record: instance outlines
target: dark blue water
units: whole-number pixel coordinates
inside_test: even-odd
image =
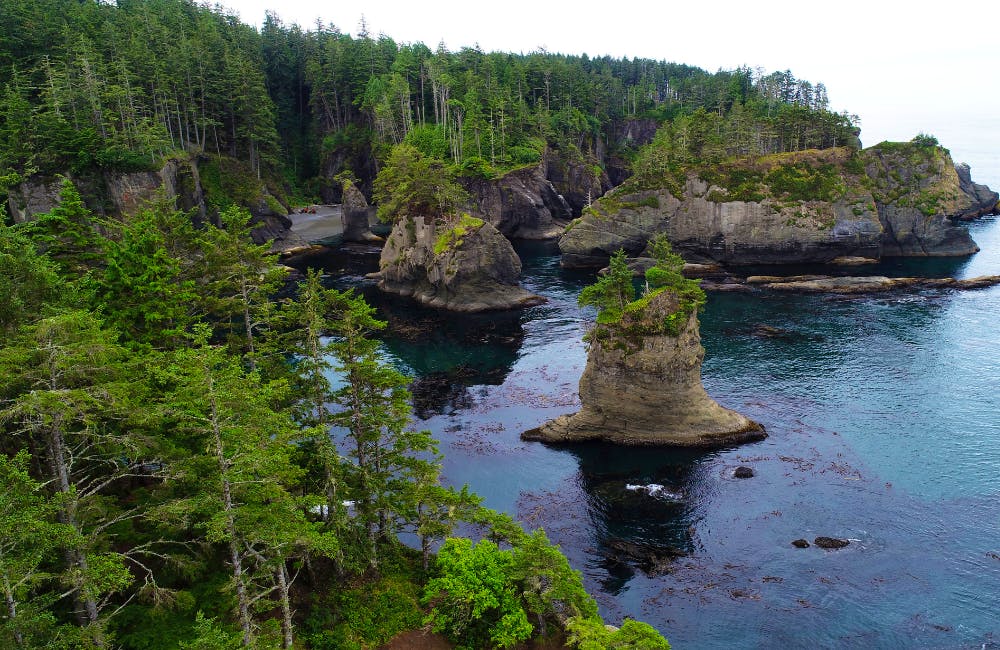
[[[770,436],[763,442],[710,452],[620,448],[600,443],[558,448],[520,441],[520,432],[577,408],[576,386],[587,355],[581,339],[591,314],[576,307],[576,295],[592,276],[561,271],[553,244],[521,244],[525,285],[550,301],[521,313],[469,317],[422,310],[398,298],[383,297],[356,277],[375,257],[331,258],[325,262],[341,284],[360,286],[391,323],[384,347],[393,362],[419,379],[413,385],[421,420],[441,441],[448,481],[468,484],[491,505],[547,530],[581,572],[609,620],[632,616],[656,625],[678,648],[866,647],[973,648],[1000,646],[1000,287],[971,292],[935,291],[845,299],[825,296],[711,294],[700,322],[706,358],[702,374],[707,391],[721,403],[765,424]],[[983,252],[962,260],[904,260],[875,269],[886,274],[971,276],[1000,273],[1000,223],[987,219],[970,227]],[[793,548],[791,540],[821,535],[849,538],[852,544],[839,551]],[[760,323],[784,331],[773,339],[753,335]],[[732,479],[732,469],[741,464],[755,469],[752,479]],[[627,486],[664,485],[662,496],[652,496]]]

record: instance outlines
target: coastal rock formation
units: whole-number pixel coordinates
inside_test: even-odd
[[[524,239],[549,239],[561,235],[567,221],[572,218],[571,208],[546,177],[544,162],[539,164],[515,170],[495,179],[473,178],[463,178],[459,180],[470,197],[469,211],[488,222],[506,237]]]
[[[210,207],[202,180],[200,166],[206,160],[193,157],[168,159],[159,171],[139,172],[107,172],[78,175],[66,174],[77,187],[90,210],[100,215],[119,216],[133,213],[162,194],[174,201],[177,209],[190,212],[195,223],[216,222],[217,216]],[[287,209],[270,193],[265,185],[261,184],[255,197],[215,196],[215,204],[224,205],[236,200],[249,210],[254,219],[253,239],[259,244],[269,240],[280,240],[288,234],[292,222],[287,217]],[[47,212],[57,205],[61,180],[58,176],[34,175],[8,191],[8,208],[15,222],[23,222],[31,219],[34,215]],[[228,162],[238,166],[237,160]],[[224,188],[216,188],[217,193]],[[221,164],[214,160],[213,165]]]
[[[524,439],[557,442],[600,440],[630,445],[717,446],[760,439],[766,436],[763,426],[718,404],[708,396],[701,383],[701,365],[705,353],[700,341],[696,311],[692,312],[680,326],[676,335],[672,335],[660,326],[670,315],[678,312],[679,302],[675,292],[667,290],[654,295],[642,311],[625,313],[621,323],[608,330],[598,325],[591,338],[587,364],[579,384],[582,409],[573,415],[563,416],[521,435]]]
[[[773,155],[721,165],[657,181],[631,180],[599,201],[579,219],[571,223],[560,241],[564,267],[602,267],[619,247],[632,256],[640,254],[654,234],[666,233],[675,249],[691,261],[709,261],[733,265],[769,263],[827,263],[839,258],[879,259],[883,256],[967,255],[979,250],[965,229],[952,223],[952,219],[995,209],[994,194],[982,186],[962,182],[946,149],[912,143],[884,143],[860,152],[845,147]]]
[[[810,293],[862,294],[907,289],[947,288],[967,290],[985,288],[1000,284],[1000,275],[980,276],[965,279],[945,278],[900,277],[894,278],[882,276],[847,276],[839,277],[815,276],[751,276],[746,279],[747,284],[771,290]]]
[[[572,210],[572,216],[579,216],[584,208],[613,188],[611,180],[595,158],[575,152],[565,152],[550,148],[546,153],[544,160],[545,174],[547,179]]]
[[[342,199],[343,241],[348,242],[380,242],[383,240],[370,230],[370,218],[371,210],[364,196],[356,186],[349,181],[345,181],[343,185]]]
[[[544,299],[519,287],[521,263],[509,242],[493,225],[466,215],[459,220],[441,223],[421,217],[401,219],[392,229],[380,258],[379,287],[384,291],[412,297],[428,306],[463,312],[473,312],[521,307],[541,303]]]
[[[950,219],[978,210],[978,199],[964,191],[954,164],[947,150],[936,146],[920,146],[916,144],[883,142],[864,151],[865,169],[884,229],[882,256],[961,256],[978,252],[978,247],[965,229],[955,225]]]
[[[970,206],[954,216],[961,220],[971,220],[989,214],[1000,212],[1000,194],[993,191],[986,185],[974,183],[971,178],[971,167],[966,163],[960,163],[955,166],[962,192],[970,201]]]

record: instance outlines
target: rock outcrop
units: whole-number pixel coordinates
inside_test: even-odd
[[[343,185],[341,214],[343,226],[343,241],[348,242],[381,242],[382,238],[371,232],[370,225],[371,209],[361,191],[350,181],[345,181]]]
[[[550,148],[546,153],[544,159],[545,176],[559,194],[569,206],[573,216],[579,216],[584,208],[613,188],[611,180],[595,158],[574,151],[566,152]]]
[[[428,306],[463,312],[474,312],[522,307],[540,303],[544,299],[519,287],[521,267],[520,261],[508,240],[493,225],[466,215],[459,220],[440,223],[420,217],[403,219],[394,225],[380,257],[379,288],[384,291],[412,297]]]
[[[1000,212],[1000,194],[993,191],[986,185],[974,183],[971,178],[971,167],[966,163],[959,163],[955,167],[961,190],[970,202],[969,206],[954,216],[961,220],[971,220],[989,214],[994,214]]]
[[[101,215],[119,216],[133,213],[162,194],[175,202],[177,209],[192,213],[194,222],[199,225],[206,222],[217,223],[217,214],[210,208],[206,190],[201,177],[200,166],[206,159],[192,158],[167,160],[159,171],[135,172],[106,172],[77,175],[67,175],[77,187],[90,210]],[[254,179],[259,185],[257,196],[214,196],[215,204],[222,205],[237,201],[247,208],[253,217],[254,229],[252,233],[255,242],[259,244],[269,240],[280,240],[288,234],[292,222],[287,218],[287,209],[270,193],[265,185]],[[56,176],[34,175],[8,191],[8,206],[15,223],[30,220],[34,215],[50,211],[58,202],[61,179]]]
[[[472,178],[463,178],[459,180],[470,197],[469,211],[488,222],[508,238],[529,239],[551,239],[559,236],[572,216],[571,208],[546,177],[545,164],[541,163],[512,171],[496,179]]]
[[[884,256],[968,255],[979,250],[966,230],[951,220],[985,210],[993,195],[986,187],[963,184],[946,150],[936,147],[885,143],[860,152],[845,148],[766,156],[656,181],[633,179],[596,203],[583,217],[571,223],[560,242],[565,267],[602,267],[613,252],[623,247],[629,255],[638,255],[654,235],[665,232],[673,245],[687,260],[728,264],[826,263],[844,257],[878,259]]]
[[[701,383],[701,366],[705,351],[701,345],[696,312],[692,312],[680,326],[676,337],[664,330],[662,324],[681,307],[676,294],[668,289],[654,295],[639,312],[626,312],[620,324],[597,327],[592,334],[586,367],[579,383],[582,410],[572,415],[564,416],[522,434],[524,439],[551,442],[600,440],[629,445],[717,446],[760,439],[766,436],[763,426],[718,404],[708,396]]]

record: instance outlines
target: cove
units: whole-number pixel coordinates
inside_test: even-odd
[[[1000,360],[995,348],[1000,329],[1000,287],[966,292],[931,290],[858,297],[775,294],[711,294],[701,317],[704,385],[714,399],[766,425],[769,436],[765,441],[714,451],[625,448],[593,443],[559,447],[520,441],[519,433],[579,407],[575,389],[587,355],[581,338],[594,314],[576,307],[576,296],[593,275],[561,269],[555,243],[519,243],[524,287],[549,301],[519,312],[460,315],[427,310],[406,299],[382,295],[362,277],[377,267],[377,252],[365,248],[339,249],[311,262],[324,268],[337,288],[357,287],[390,323],[382,344],[389,361],[412,376],[418,427],[430,429],[441,442],[448,482],[468,485],[492,507],[511,513],[531,527],[543,526],[583,575],[609,621],[632,615],[657,627],[678,647],[991,647],[1000,636]],[[1000,223],[990,217],[969,227],[983,252],[961,259],[891,260],[865,272],[895,276],[964,277],[1000,273]],[[852,544],[838,551],[792,547],[791,540],[819,536],[846,537]],[[731,474],[740,464],[752,467],[756,476],[740,480]]]

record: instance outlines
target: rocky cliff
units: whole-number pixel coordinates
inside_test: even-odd
[[[255,227],[252,234],[256,243],[285,238],[291,226],[286,207],[271,194],[265,184],[255,180],[250,183],[218,183],[219,167],[238,165],[234,160],[221,163],[217,160],[208,161],[215,183],[203,183],[202,168],[207,161],[193,156],[189,159],[169,159],[159,171],[135,172],[98,172],[68,176],[78,188],[89,209],[98,214],[117,216],[133,213],[162,194],[174,201],[178,209],[191,212],[196,223],[215,222],[218,206],[234,202],[245,206],[254,218]],[[8,194],[8,208],[15,222],[23,222],[38,214],[49,211],[58,204],[60,177],[36,175],[11,188]]]
[[[789,153],[733,162],[655,179],[632,179],[594,205],[583,217],[573,222],[560,242],[565,267],[601,267],[619,247],[631,255],[640,254],[653,234],[666,233],[676,249],[691,261],[710,261],[730,264],[787,263],[825,263],[840,257],[967,255],[978,250],[967,231],[951,219],[995,209],[992,191],[962,181],[946,150],[936,147],[885,143],[860,152],[847,148]]]
[[[676,293],[666,290],[654,295],[642,310],[626,312],[621,323],[608,326],[598,325],[592,334],[587,364],[578,386],[582,407],[576,414],[561,417],[521,435],[524,439],[551,442],[598,440],[630,445],[716,446],[755,440],[767,436],[761,425],[718,404],[708,396],[702,385],[700,373],[704,350],[700,343],[697,314],[693,311],[682,322],[675,335],[660,325],[680,308]]]
[[[394,225],[380,257],[379,288],[384,291],[412,297],[428,306],[463,312],[474,312],[521,307],[541,303],[544,299],[519,287],[521,263],[509,242],[493,225],[466,215],[459,219],[442,222],[418,218],[405,218]]]
[[[546,177],[546,169],[543,162],[509,172],[496,179],[472,178],[463,178],[459,181],[470,196],[469,212],[487,221],[508,238],[535,239],[544,239],[557,237],[572,216],[571,208]]]

